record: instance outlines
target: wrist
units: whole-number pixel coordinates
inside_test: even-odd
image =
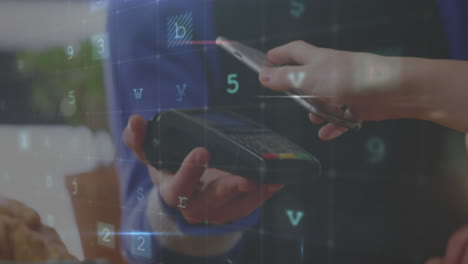
[[[432,86],[427,86],[428,78],[433,74],[437,74],[429,72],[434,68],[431,65],[431,60],[416,58],[408,58],[395,57],[389,59],[394,60],[393,65],[397,64],[400,69],[400,78],[397,91],[391,98],[395,99],[394,103],[398,105],[398,112],[399,118],[413,118],[426,120],[430,120],[432,115],[435,113],[435,98],[438,96],[437,91],[433,91]]]
[[[159,193],[157,188],[153,188],[150,195],[148,204],[147,213],[151,227],[157,236],[158,240],[162,246],[173,251],[181,253],[190,256],[215,256],[224,254],[235,247],[243,236],[240,230],[222,234],[211,234],[208,227],[203,228],[203,232],[191,234],[181,229],[180,222],[183,218],[174,212],[178,209],[172,208],[168,212],[168,206],[160,197]]]
[[[412,58],[407,58],[404,64],[407,69],[406,73],[404,89],[410,93],[416,110],[411,117],[425,120],[437,123],[446,127],[464,132],[468,132],[468,122],[464,111],[463,110],[466,106],[466,98],[468,98],[468,94],[466,86],[468,63],[459,61],[439,60]]]

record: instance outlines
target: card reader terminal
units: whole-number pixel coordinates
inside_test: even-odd
[[[188,153],[197,147],[205,147],[211,153],[209,167],[215,168],[251,179],[259,183],[276,184],[312,183],[321,175],[321,167],[319,161],[314,156],[291,141],[253,121],[238,114],[227,110],[170,110],[162,112],[156,116],[149,122],[144,144],[144,151],[147,159],[155,168],[168,170],[175,173]]]

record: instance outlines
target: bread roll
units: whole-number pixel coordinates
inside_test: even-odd
[[[0,261],[38,262],[62,260],[77,260],[68,251],[55,230],[47,226],[42,225],[38,214],[32,209],[19,202],[0,197]]]

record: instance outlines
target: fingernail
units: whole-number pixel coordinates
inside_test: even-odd
[[[201,152],[199,150],[195,155],[195,162],[196,164],[200,164],[203,163],[203,156]]]
[[[333,139],[340,136],[346,132],[347,131],[343,131],[338,129],[335,129],[330,132],[325,134],[326,135],[323,135],[325,139],[326,139],[328,140]]]
[[[200,150],[198,151],[197,151],[195,159],[198,165],[199,164],[204,164],[205,166],[206,160],[206,153],[204,151]]]
[[[133,132],[133,128],[132,123],[129,119],[127,126],[128,129],[132,132]]]
[[[260,78],[261,82],[265,82],[264,83],[268,82],[272,79],[272,75],[270,71],[268,70],[262,70],[260,74]]]
[[[275,192],[283,188],[284,186],[284,184],[273,184],[268,186],[268,190],[271,192]]]

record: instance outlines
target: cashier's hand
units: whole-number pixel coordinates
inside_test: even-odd
[[[268,61],[276,65],[297,65],[295,66],[267,67],[263,68],[260,74],[260,81],[264,86],[277,91],[283,91],[297,89],[310,96],[316,96],[338,106],[348,105],[346,115],[360,121],[378,121],[386,119],[401,118],[401,115],[409,112],[405,103],[398,100],[401,96],[407,100],[409,95],[404,95],[399,86],[401,70],[401,60],[397,58],[384,57],[367,53],[350,52],[316,47],[302,41],[295,41],[269,51],[267,55]],[[338,137],[348,130],[330,123],[320,129],[319,136],[322,140],[328,140]],[[324,121],[311,114],[309,119],[314,123],[318,124]],[[394,101],[399,101],[398,107]]]
[[[465,226],[454,233],[448,242],[445,254],[445,256],[439,258],[433,258],[427,261],[426,264],[464,264],[468,263],[468,226]]]
[[[200,146],[188,154],[177,173],[173,174],[166,171],[158,170],[151,166],[146,160],[142,147],[146,130],[146,122],[140,115],[133,115],[129,120],[123,136],[124,142],[138,157],[141,161],[147,164],[153,182],[159,189],[161,196],[168,205],[179,209],[187,221],[193,224],[202,223],[206,221],[213,224],[221,224],[237,220],[246,217],[283,187],[283,185],[259,185],[252,181],[245,178],[212,168],[207,168],[211,154],[205,149]]]

